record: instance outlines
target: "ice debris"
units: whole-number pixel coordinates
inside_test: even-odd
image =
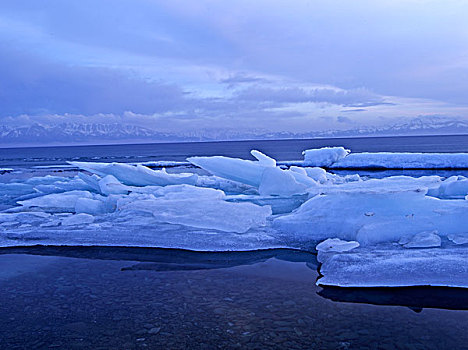
[[[317,167],[329,167],[338,161],[346,157],[351,151],[342,147],[325,147],[318,149],[310,149],[303,151],[304,161],[304,165],[308,166]]]
[[[362,153],[352,153],[341,158],[330,164],[330,160],[324,160],[321,162],[313,162],[309,163],[306,158],[307,164],[313,164],[316,166],[335,168],[349,168],[353,169],[364,168],[406,169],[464,169],[468,168],[468,153],[391,153],[387,152],[371,153],[364,152]]]
[[[380,245],[375,247],[359,248],[346,252],[327,255],[320,268],[321,277],[316,284],[323,286],[356,287],[398,287],[421,286],[456,287],[467,287],[468,275],[468,268],[467,249],[453,248],[407,249],[390,245]]]
[[[129,211],[138,214],[138,212],[147,212],[152,214],[156,222],[160,222],[206,229],[210,229],[228,232],[244,233],[252,227],[260,227],[266,225],[266,219],[272,214],[270,206],[259,206],[248,202],[242,203],[233,203],[224,201],[223,199],[210,197],[178,198],[172,198],[169,195],[168,198],[151,198],[131,200],[130,201],[126,198],[118,201],[118,207],[120,211]]]
[[[320,243],[316,246],[316,250],[319,252],[343,252],[351,250],[355,248],[359,247],[359,243],[355,241],[347,241],[341,240],[337,238],[330,238]]]
[[[48,176],[18,179],[0,185],[0,204],[4,211],[0,213],[0,245],[37,244],[141,245],[206,250],[234,250],[273,247],[289,247],[305,249],[316,246],[324,277],[319,282],[328,285],[353,286],[386,286],[427,284],[461,286],[468,268],[462,257],[468,251],[464,244],[468,244],[468,179],[462,176],[453,176],[446,179],[439,176],[393,176],[380,179],[370,179],[354,174],[344,176],[328,172],[323,168],[364,167],[461,167],[464,163],[465,155],[377,154],[351,154],[343,147],[304,151],[304,161],[282,162],[281,168],[274,159],[258,151],[250,152],[256,161],[217,156],[189,158],[190,163],[207,171],[210,175],[191,173],[169,173],[164,170],[153,170],[142,165],[112,163],[70,162],[81,170],[75,177]],[[396,268],[400,276],[380,270]],[[413,279],[409,271],[418,271]]]
[[[439,198],[450,199],[463,199],[468,193],[468,179],[463,176],[451,176],[443,181],[438,187],[430,189],[427,194]]]
[[[261,195],[292,195],[304,193],[315,190],[317,182],[307,175],[306,171],[300,171],[296,168],[287,170],[283,170],[276,166],[276,162],[271,158],[255,150],[251,152],[259,161],[253,161],[220,156],[210,157],[193,157],[187,158],[191,163],[207,171],[213,175],[255,187],[256,187]]]
[[[152,185],[163,186],[179,184],[195,184],[197,180],[197,174],[170,174],[165,171],[165,169],[156,171],[142,165],[135,165],[137,166],[121,163],[105,163],[83,162],[69,162],[70,164],[94,174],[103,177],[108,175],[112,175],[122,183],[126,185],[137,186],[143,186]]]
[[[464,234],[450,234],[447,236],[450,241],[457,245],[461,245],[466,244],[468,243],[468,232]]]
[[[89,214],[81,213],[77,214],[73,215],[67,216],[61,219],[61,225],[66,226],[82,225],[89,224],[94,222],[94,216]]]
[[[25,209],[33,208],[37,208],[42,209],[46,211],[61,212],[72,212],[75,210],[76,202],[81,198],[93,198],[93,195],[87,191],[82,191],[75,190],[67,192],[47,194],[39,197],[33,198],[28,200],[18,201],[18,204],[22,206]]]
[[[425,231],[416,234],[410,238],[404,237],[398,242],[406,248],[426,248],[441,247],[441,239],[437,231]]]

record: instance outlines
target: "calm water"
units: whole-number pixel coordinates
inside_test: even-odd
[[[174,250],[127,248],[100,248],[35,247],[31,248],[0,249],[0,349],[9,349],[468,349],[468,290],[415,288],[397,289],[323,289],[316,286],[317,264],[314,254],[282,250],[235,253],[199,253]],[[38,172],[35,166],[62,165],[68,160],[79,160],[141,162],[153,160],[169,160],[182,161],[190,155],[221,155],[248,158],[250,149],[256,148],[280,160],[300,159],[303,149],[327,146],[345,146],[355,151],[468,152],[468,136],[448,136],[444,137],[416,137],[302,140],[103,146],[0,149],[0,167],[12,167],[27,172]],[[41,172],[63,171],[47,169]]]
[[[240,253],[215,254],[151,249],[75,248],[31,249],[29,253],[46,255],[24,255],[25,249],[1,251],[0,263],[3,267],[0,273],[0,344],[3,349],[276,349],[468,349],[468,312],[449,310],[455,308],[467,308],[468,292],[414,289],[360,291],[355,289],[344,292],[316,287],[316,264],[314,255],[283,250]]]
[[[330,146],[343,146],[350,149],[354,152],[379,152],[383,151],[396,152],[468,152],[468,136],[422,136],[420,137],[400,137],[366,138],[293,140],[242,141],[191,143],[124,145],[92,146],[17,148],[0,148],[0,167],[10,167],[64,164],[66,160],[97,161],[142,162],[153,160],[162,160],[185,161],[186,157],[198,155],[202,156],[219,155],[252,159],[249,153],[251,149],[257,149],[279,160],[295,160],[302,159],[302,150]]]

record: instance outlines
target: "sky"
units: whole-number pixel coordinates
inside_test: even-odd
[[[468,2],[455,0],[435,1],[426,0],[280,1],[249,0],[229,1],[199,0],[195,1],[119,0],[1,0],[0,5],[0,124],[11,127],[34,124],[51,125],[63,123],[123,123],[172,132],[192,130],[219,129],[303,132],[322,130],[346,130],[363,126],[386,125],[416,118],[439,117],[468,120]]]

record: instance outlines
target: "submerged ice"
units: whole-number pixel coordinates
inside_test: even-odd
[[[146,166],[117,163],[69,162],[80,171],[73,177],[47,176],[1,182],[0,244],[4,246],[38,244],[99,245],[135,245],[207,250],[237,250],[284,247],[318,251],[323,277],[319,282],[325,285],[358,286],[419,285],[424,282],[436,285],[460,285],[464,272],[452,280],[442,277],[444,270],[448,277],[468,267],[461,254],[468,253],[468,179],[462,176],[443,178],[439,176],[425,176],[421,177],[395,176],[378,179],[349,175],[343,176],[332,173],[326,169],[357,164],[361,167],[395,167],[399,166],[456,167],[464,164],[465,155],[431,155],[412,154],[400,157],[394,154],[354,154],[342,147],[304,151],[304,161],[290,162],[290,167],[278,166],[276,160],[256,150],[251,151],[254,161],[221,156],[188,158],[189,164],[200,169],[185,173],[168,172],[164,169],[154,170]],[[380,268],[395,268],[403,270],[412,260],[420,273],[411,283],[411,273],[403,274],[400,282],[391,279],[391,275],[378,272]],[[452,255],[436,268],[422,268],[427,264],[435,264],[445,252]],[[363,276],[372,272],[377,277],[366,281]],[[402,260],[397,263],[391,259],[393,253]]]

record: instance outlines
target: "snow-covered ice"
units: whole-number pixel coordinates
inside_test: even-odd
[[[61,225],[65,226],[84,225],[89,224],[94,222],[94,216],[89,214],[83,213],[80,213],[76,214],[72,214],[72,215],[61,218]]]
[[[352,153],[342,147],[328,147],[326,148],[305,150],[303,153],[304,157],[303,165],[331,168],[351,169],[368,168],[405,169],[468,169],[468,153],[407,153],[383,152],[371,153],[367,152],[359,153]]]
[[[443,181],[438,187],[430,189],[428,193],[429,195],[441,198],[448,199],[463,199],[468,193],[468,179],[462,176],[451,176]]]
[[[426,248],[441,247],[441,239],[437,231],[424,231],[418,233],[411,237],[404,237],[398,242],[406,248]]]
[[[334,168],[377,168],[400,169],[460,169],[464,169],[468,168],[468,153],[451,154],[443,153],[392,153],[383,152],[379,153],[352,153],[336,162],[329,167]]]
[[[161,197],[156,197],[153,195],[141,195],[133,198],[130,196],[119,199],[117,203],[119,211],[124,212],[134,212],[136,216],[140,212],[151,213],[157,222],[161,222],[199,228],[230,232],[243,233],[247,231],[252,227],[260,227],[266,225],[266,219],[272,214],[270,206],[261,206],[246,202],[242,203],[238,203],[228,202],[224,200],[224,193],[219,190],[192,187],[186,186],[181,189],[178,185],[174,192],[165,190],[165,195]]]
[[[76,202],[81,198],[93,198],[93,196],[90,192],[86,191],[73,190],[68,192],[58,193],[46,194],[42,196],[34,198],[28,200],[18,201],[18,204],[22,206],[25,210],[32,208],[36,209],[38,208],[42,209],[46,211],[59,212],[74,212],[75,210]]]
[[[214,156],[210,157],[191,157],[186,159],[191,163],[203,169],[216,176],[259,188],[263,173],[266,168],[275,168],[275,165],[268,161],[253,161],[235,158],[231,158],[222,156]],[[253,153],[258,156],[257,152]]]
[[[315,167],[329,167],[347,156],[351,152],[343,147],[325,147],[325,148],[305,150],[303,153],[304,157],[304,165]]]
[[[468,242],[468,233],[464,233],[466,234],[450,234],[447,236],[449,240],[453,242],[455,244],[460,245],[467,244]]]
[[[113,176],[125,185],[141,186],[152,185],[157,185],[162,186],[178,184],[195,184],[197,179],[197,174],[170,174],[163,170],[156,171],[139,164],[135,166],[122,163],[104,163],[82,162],[68,162],[72,165],[102,177],[109,175]]]
[[[297,169],[283,170],[276,166],[276,161],[258,151],[254,150],[251,153],[258,161],[253,161],[221,156],[209,157],[192,157],[188,159],[191,163],[203,169],[216,176],[256,187],[261,195],[294,195],[308,192],[308,190],[315,187],[317,183],[314,179],[308,177],[306,172],[298,172]]]
[[[355,248],[359,247],[359,243],[355,241],[347,241],[341,240],[337,238],[330,238],[320,243],[316,246],[316,250],[319,252],[343,252],[351,250]]]
[[[414,189],[406,188],[400,191],[383,187],[378,192],[374,186],[367,192],[365,188],[346,190],[347,185],[341,185],[344,191],[334,190],[312,197],[294,212],[277,217],[273,222],[273,227],[286,236],[294,236],[296,240],[311,241],[320,241],[332,237],[348,240],[355,240],[364,245],[369,245],[385,242],[398,242],[401,238],[414,235],[420,232],[437,230],[441,236],[466,233],[468,228],[467,216],[468,212],[468,200],[443,200],[427,196],[421,188],[415,187]]]
[[[324,276],[318,280],[316,284],[326,286],[357,287],[383,287],[432,286],[455,287],[467,287],[468,275],[468,261],[467,257],[468,249],[452,248],[407,249],[389,245],[375,247],[359,248],[343,253],[330,254],[327,260],[323,261],[319,272]]]
[[[105,204],[102,200],[98,200],[89,198],[78,198],[75,203],[75,212],[78,213],[85,213],[95,215],[103,214],[107,212]]]
[[[280,162],[254,149],[251,153],[256,161],[221,156],[188,158],[189,163],[183,162],[184,168],[153,170],[141,164],[70,162],[79,171],[76,175],[24,177],[0,183],[0,246],[43,244],[48,245],[116,245],[166,247],[199,250],[239,250],[284,247],[318,251],[322,277],[318,283],[325,285],[358,286],[442,285],[468,287],[466,254],[468,250],[468,179],[462,176],[424,176],[420,177],[394,176],[378,179],[355,174],[341,175],[330,172],[333,168],[371,167],[404,168],[457,168],[468,167],[468,157],[464,154],[426,154],[364,153],[354,154],[342,147],[304,151],[304,161]],[[178,162],[156,162],[160,165],[179,166]]]

